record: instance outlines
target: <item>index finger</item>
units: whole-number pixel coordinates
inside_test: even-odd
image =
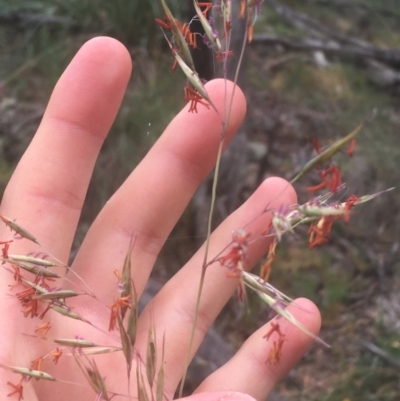
[[[120,106],[131,71],[130,55],[122,44],[112,38],[101,37],[90,40],[82,46],[59,80],[53,92],[39,128],[29,147],[17,167],[5,191],[1,206],[1,213],[12,219],[35,235],[49,251],[63,261],[67,261],[89,182],[98,153]]]

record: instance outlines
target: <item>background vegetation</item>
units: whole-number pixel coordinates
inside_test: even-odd
[[[351,159],[344,155],[340,157],[347,194],[361,195],[397,185],[400,168],[400,6],[397,0],[279,0],[265,1],[256,29],[255,39],[247,50],[243,84],[249,103],[248,120],[239,136],[245,145],[232,150],[230,167],[237,173],[226,174],[220,195],[231,200],[226,212],[243,201],[265,177],[277,174],[288,178],[312,156],[311,138],[317,138],[321,144],[326,144],[351,130],[374,108],[378,109],[377,117],[360,134],[355,155]],[[88,226],[106,200],[149,149],[167,123],[183,104],[183,77],[170,72],[171,58],[153,18],[162,16],[156,0],[36,0],[1,0],[0,6],[0,191],[4,189],[14,167],[33,135],[55,82],[77,49],[89,38],[98,35],[110,35],[119,39],[126,45],[135,61],[135,69],[122,108],[97,164],[76,241],[78,245]],[[336,226],[330,245],[308,251],[304,232],[288,238],[275,263],[272,278],[273,284],[292,296],[308,296],[320,306],[324,323],[322,337],[334,347],[331,351],[315,347],[279,387],[279,395],[284,400],[366,401],[395,401],[400,393],[400,297],[399,250],[400,219],[398,190],[367,204],[354,214],[349,224]],[[195,222],[202,221],[198,196],[172,235],[161,256],[155,274],[157,280],[164,281],[176,271],[202,239],[202,228]],[[250,313],[243,313],[245,308],[233,300],[216,325],[225,341],[237,347],[251,330],[266,319],[266,311],[250,298]],[[298,184],[299,199],[307,200],[306,186],[315,184],[316,176],[311,176]],[[176,13],[187,19],[187,1],[171,1]]]

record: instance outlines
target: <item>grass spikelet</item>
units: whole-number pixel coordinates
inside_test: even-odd
[[[174,54],[175,58],[182,70],[185,75],[191,84],[202,97],[213,106],[214,110],[215,108],[205,89],[203,84],[198,75],[195,71],[190,68],[180,56],[180,55],[175,52]],[[170,45],[172,49],[172,45],[170,44]]]
[[[121,278],[121,282],[120,282],[122,289],[121,294],[121,298],[123,298],[131,296],[133,291],[132,281],[131,274],[131,257],[133,246],[131,242],[127,254],[125,258]],[[120,309],[121,316],[122,320],[124,319],[128,306],[124,304]]]
[[[85,356],[88,367],[81,361],[80,357],[73,353],[75,360],[82,372],[89,384],[93,389],[98,396],[98,400],[103,399],[107,401],[110,401],[103,378],[102,377],[94,360],[89,359]]]
[[[270,294],[276,299],[277,299],[286,305],[293,301],[292,299],[255,274],[250,273],[243,270],[242,275],[243,281],[246,286],[255,291],[260,291],[265,293]]]
[[[128,317],[127,326],[127,330],[126,330],[130,340],[130,342],[132,346],[133,347],[135,343],[137,330],[138,314],[138,299],[136,291],[132,283],[133,292],[132,297],[132,302],[130,310]]]
[[[140,363],[138,363],[136,371],[136,377],[137,381],[136,386],[137,384],[138,401],[149,401],[149,399],[144,381],[143,375],[141,370]]]
[[[33,296],[34,299],[39,299],[62,300],[66,298],[75,297],[82,294],[79,294],[72,290],[58,290],[60,291],[56,291],[48,292],[44,293]]]
[[[218,38],[214,36],[213,30],[209,22],[205,16],[204,15],[199,6],[197,1],[194,1],[193,4],[200,22],[203,28],[206,35],[210,42],[215,53],[219,54],[221,51],[221,44]]]
[[[162,401],[163,399],[164,379],[164,370],[165,350],[165,332],[163,336],[162,348],[162,352],[159,370],[157,378],[156,395],[156,401]]]
[[[322,165],[327,162],[344,146],[354,139],[357,135],[373,117],[376,113],[374,110],[367,118],[352,131],[346,136],[340,139],[334,143],[325,150],[320,153],[314,158],[304,165],[297,175],[292,179],[290,183],[292,184],[309,172],[314,169]]]
[[[244,284],[253,290],[260,298],[264,302],[271,308],[281,316],[308,335],[326,347],[331,348],[328,344],[311,332],[292,315],[286,308],[289,303],[293,301],[293,300],[282,293],[269,284],[258,277],[250,273],[244,271],[242,274]],[[268,294],[272,294],[272,296]]]
[[[154,329],[154,325],[152,324],[148,331],[148,336],[146,356],[146,374],[149,385],[153,387],[154,380],[156,371],[156,343]]]
[[[231,28],[231,26],[232,6],[231,1],[221,1],[221,8],[223,19],[225,23],[225,30],[227,30]]]
[[[22,280],[25,284],[34,289],[40,294],[44,294],[48,292],[48,290],[44,287],[36,283],[30,281],[23,278],[22,279]]]
[[[28,231],[21,226],[5,216],[0,214],[0,219],[13,231],[17,234],[18,234],[22,237],[40,246],[41,246],[35,236],[34,236]]]
[[[126,360],[127,366],[127,373],[128,379],[130,376],[131,368],[132,366],[133,348],[129,337],[127,332],[124,327],[122,319],[120,315],[118,315],[117,319],[119,328],[122,347],[122,350]]]
[[[67,308],[52,304],[51,306],[50,304],[50,308],[56,312],[73,319],[82,321],[90,324],[90,322],[82,317],[76,313],[71,311]]]
[[[73,348],[85,348],[98,347],[98,345],[90,341],[82,339],[63,339],[57,338],[51,340],[55,342],[56,343],[65,346]]]
[[[391,191],[395,189],[395,187],[393,187],[373,194],[361,196],[358,201],[355,202],[355,205],[361,204],[369,201],[387,192]]]
[[[81,352],[86,355],[94,355],[107,354],[121,351],[121,348],[111,347],[106,347],[94,346],[96,347],[84,348],[81,351]]]
[[[58,274],[48,269],[41,266],[37,266],[32,264],[25,264],[27,263],[13,261],[7,258],[0,258],[2,261],[11,263],[16,266],[37,276],[51,278],[62,278]]]
[[[333,204],[331,205],[319,203],[314,201],[315,202],[308,202],[304,204],[297,207],[297,211],[300,212],[300,217],[311,217],[334,216],[341,216],[345,215],[348,211],[348,206],[347,201],[345,202]],[[374,199],[379,196],[385,193],[395,189],[394,187],[373,194],[367,195],[357,198],[352,203],[353,206],[356,206]],[[296,220],[297,216],[293,219]]]
[[[185,61],[190,67],[194,71],[195,69],[194,62],[188,45],[185,40],[184,36],[182,34],[181,30],[171,12],[165,1],[166,0],[160,0],[165,13],[167,19],[171,25],[171,28],[176,46],[177,46],[182,57]]]
[[[313,333],[311,332],[301,323],[287,310],[286,305],[277,300],[261,291],[256,291],[257,295],[266,303],[277,313],[303,332],[308,335],[321,344],[330,349],[330,345],[325,342]]]
[[[8,260],[9,258],[10,263],[20,262],[24,262],[28,263],[45,267],[60,267],[60,265],[45,259],[30,256],[20,255],[8,255]]]
[[[308,202],[298,207],[298,211],[305,217],[311,217],[334,216],[342,216],[346,211],[343,204],[331,205],[333,206],[325,205],[316,205]]]
[[[45,372],[37,370],[35,370],[27,368],[11,366],[0,364],[0,367],[4,369],[24,376],[33,378],[37,380],[58,381],[58,380],[51,375]]]

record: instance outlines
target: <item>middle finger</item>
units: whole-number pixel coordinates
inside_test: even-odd
[[[200,183],[214,166],[222,128],[220,117],[211,109],[200,106],[198,114],[188,113],[188,105],[172,122],[145,158],[105,206],[91,227],[74,263],[74,269],[90,287],[96,289],[96,294],[101,296],[104,302],[109,302],[116,294],[112,271],[121,266],[128,250],[130,241],[134,239],[132,258],[132,274],[136,290],[140,296],[156,258],[164,242]],[[226,99],[230,99],[234,84],[220,80],[216,80],[208,83],[206,87],[210,97],[222,116]],[[226,134],[227,143],[242,122],[245,112],[245,100],[241,91],[236,87],[231,115]]]

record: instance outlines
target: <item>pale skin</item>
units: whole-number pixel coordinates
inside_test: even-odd
[[[95,292],[99,301],[84,295],[69,303],[83,316],[98,326],[105,328],[105,334],[85,324],[51,312],[42,321],[24,317],[19,304],[8,287],[13,282],[11,273],[1,269],[1,285],[0,314],[4,320],[0,328],[0,364],[29,367],[32,361],[55,348],[51,342],[28,337],[21,333],[32,334],[38,325],[50,321],[52,327],[47,336],[51,338],[72,338],[79,336],[104,345],[117,345],[119,338],[118,332],[107,333],[110,305],[117,297],[116,280],[112,270],[121,268],[131,240],[134,235],[132,274],[138,294],[142,292],[160,249],[198,186],[214,166],[221,132],[221,122],[215,112],[199,105],[197,113],[187,113],[188,105],[174,119],[141,163],[106,204],[89,231],[73,264],[73,268]],[[98,153],[118,111],[132,68],[130,55],[123,45],[114,39],[102,37],[90,40],[79,51],[57,83],[38,131],[10,180],[1,203],[1,213],[13,219],[35,235],[46,249],[62,261],[67,261],[89,182]],[[294,366],[314,341],[282,318],[277,321],[286,338],[278,364],[265,363],[275,338],[263,338],[271,327],[270,321],[253,334],[230,361],[206,379],[190,398],[203,401],[265,399],[279,380]],[[161,356],[161,337],[166,333],[164,397],[171,400],[182,375],[194,311],[204,249],[200,249],[192,258],[164,287],[140,317],[135,348],[139,355],[145,355],[148,328],[152,318],[158,337],[158,351]],[[262,183],[249,200],[221,224],[211,238],[210,257],[216,256],[231,240],[232,233],[252,221],[247,229],[255,238],[268,224],[271,215],[262,213],[266,206],[277,208],[282,204],[296,204],[296,193],[287,182],[278,178],[271,178]],[[85,386],[31,380],[24,385],[24,400],[94,400],[95,395],[70,356],[62,356],[57,365],[46,359],[41,369],[65,381],[81,383]],[[237,287],[237,280],[227,277],[225,269],[217,263],[208,268],[193,345],[193,352],[198,348],[207,330]],[[126,367],[122,353],[97,356],[96,361],[110,391],[127,394]],[[317,334],[320,326],[320,316],[316,306],[306,299],[301,299],[289,310],[312,332]],[[246,108],[245,99],[240,89],[236,89],[231,117],[226,136],[227,144],[243,120]],[[224,81],[218,80],[207,83],[207,89],[214,104],[223,114],[224,106]],[[268,240],[254,242],[250,247],[248,267],[253,266],[268,248]],[[13,390],[6,381],[17,383],[21,376],[5,371],[0,372],[0,399]],[[26,254],[38,249],[35,244],[20,239],[11,244],[10,253]],[[1,223],[0,240],[10,238],[11,231]],[[135,363],[132,369],[131,393],[135,394]],[[228,83],[228,93],[232,92],[232,85]],[[120,395],[113,400],[125,400]]]

